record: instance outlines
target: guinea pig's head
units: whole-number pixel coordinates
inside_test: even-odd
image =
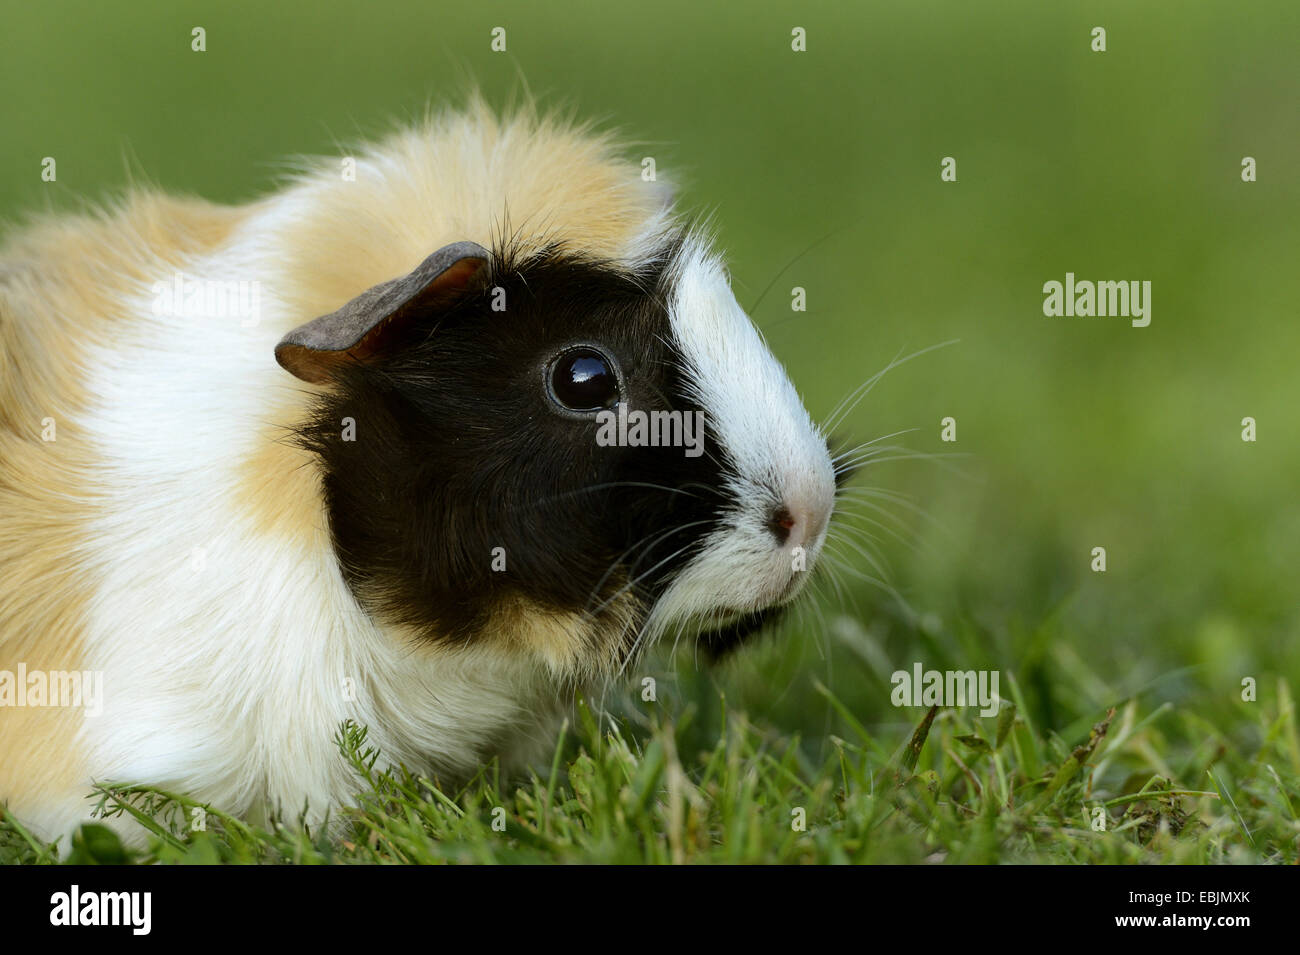
[[[500,640],[533,648],[554,671],[574,676],[614,672],[640,649],[664,633],[691,634],[712,650],[730,648],[797,595],[822,550],[835,499],[836,478],[825,439],[813,425],[789,379],[734,298],[722,265],[701,240],[683,232],[635,267],[600,261],[554,246],[522,253],[504,243],[492,251],[466,241],[436,251],[412,273],[370,289],[337,311],[293,330],[276,347],[277,360],[298,378],[323,385],[299,439],[319,458],[325,504],[338,560],[358,602],[377,620],[439,642]]]

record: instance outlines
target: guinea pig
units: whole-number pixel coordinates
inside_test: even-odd
[[[662,182],[647,182],[607,133],[529,107],[501,118],[478,102],[439,114],[351,157],[311,163],[275,194],[236,208],[138,191],[103,213],[48,218],[15,231],[0,256],[0,800],[37,835],[59,839],[91,816],[94,783],[151,784],[256,820],[272,808],[313,818],[355,799],[359,783],[334,742],[342,721],[362,723],[383,758],[444,781],[463,780],[494,757],[508,770],[538,758],[574,693],[617,678],[656,639],[689,637],[716,648],[736,645],[796,597],[822,551],[838,485],[826,438],[736,299],[710,239],[676,212]]]

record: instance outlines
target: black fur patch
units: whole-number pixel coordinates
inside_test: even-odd
[[[775,606],[744,615],[731,623],[701,636],[700,642],[711,662],[717,662],[746,644],[769,625],[781,617],[786,609],[784,606]]]
[[[411,625],[432,639],[472,639],[503,599],[520,596],[547,610],[605,614],[607,602],[626,586],[648,607],[717,524],[723,506],[720,473],[729,463],[706,426],[703,456],[688,458],[681,447],[598,447],[596,420],[559,414],[547,393],[544,370],[557,352],[576,344],[595,344],[617,360],[631,409],[701,411],[684,396],[681,357],[674,347],[666,305],[672,249],[657,268],[634,275],[605,264],[553,250],[515,265],[508,250],[497,249],[490,264],[455,303],[437,311],[407,316],[386,334],[383,355],[344,366],[298,438],[320,457],[331,531],[347,581],[368,611],[390,622]],[[355,441],[342,440],[345,417],[355,420]],[[505,571],[493,570],[494,548],[504,548]],[[504,290],[506,310],[493,311],[495,289]]]

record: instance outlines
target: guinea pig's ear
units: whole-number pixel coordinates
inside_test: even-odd
[[[450,244],[433,253],[408,275],[382,283],[367,290],[333,313],[317,318],[289,332],[276,346],[275,355],[280,365],[301,380],[316,383],[327,381],[338,366],[347,361],[365,358],[377,352],[386,331],[391,331],[404,315],[409,315],[420,309],[448,302],[472,280],[490,259],[490,253],[480,245],[469,241]]]

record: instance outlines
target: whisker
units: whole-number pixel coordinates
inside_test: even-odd
[[[589,609],[591,600],[595,599],[610,576],[618,567],[622,566],[625,558],[644,544],[647,552],[665,538],[697,525],[710,522],[705,520],[674,526],[665,531],[652,531],[626,550],[613,561],[593,590],[588,602]],[[594,612],[584,608],[584,613],[594,617],[608,604],[626,591],[633,584],[629,583],[617,591]]]
[[[902,358],[895,357],[887,366],[865,381],[855,389],[834,409],[823,427],[824,431],[830,431],[860,403],[884,375],[895,368],[925,354],[959,342],[959,339],[952,339],[920,350]]]
[[[634,577],[593,611],[593,615],[597,615],[614,600],[643,580],[659,568],[692,547],[697,542],[691,542],[659,561],[639,576]],[[688,524],[673,530],[676,532],[692,525]],[[706,521],[698,521],[691,524],[709,523]]]
[[[889,434],[883,435],[869,441],[864,442],[854,447],[841,452],[832,458],[833,464],[843,459],[859,452],[873,445],[877,442],[898,436],[904,434],[915,432],[920,430],[920,428],[905,429]]]

